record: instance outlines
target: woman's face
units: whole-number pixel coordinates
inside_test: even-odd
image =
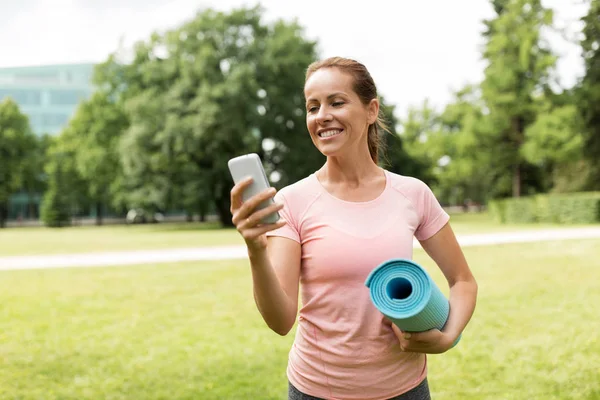
[[[346,153],[350,150],[354,152],[362,146],[367,146],[367,138],[368,126],[376,121],[379,104],[374,98],[369,105],[365,106],[353,89],[354,80],[351,75],[343,72],[337,68],[321,68],[311,75],[305,84],[304,92],[306,100],[307,122],[307,127],[313,142],[319,151],[326,156],[335,156]]]

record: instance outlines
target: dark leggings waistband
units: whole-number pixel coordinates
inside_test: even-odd
[[[428,385],[427,378],[425,378],[419,385],[405,393],[388,400],[431,400],[430,391]],[[302,393],[289,382],[288,383],[288,400],[324,400],[326,399],[319,398]]]

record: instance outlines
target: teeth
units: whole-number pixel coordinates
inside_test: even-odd
[[[329,137],[340,133],[342,131],[338,130],[330,130],[328,131],[322,132],[318,135],[321,137]]]

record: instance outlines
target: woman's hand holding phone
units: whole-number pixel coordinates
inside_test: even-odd
[[[254,182],[250,176],[234,185],[231,191],[231,204],[232,222],[244,239],[249,250],[263,250],[267,248],[266,232],[279,228],[285,225],[285,221],[281,219],[274,223],[266,224],[261,223],[261,219],[283,208],[283,204],[274,203],[262,209],[256,209],[260,204],[274,197],[276,193],[276,189],[271,187],[251,197],[245,202],[242,199],[242,195],[245,189]]]

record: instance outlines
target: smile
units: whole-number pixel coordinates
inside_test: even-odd
[[[343,130],[339,129],[333,129],[329,130],[318,133],[318,136],[322,138],[327,138],[335,136],[340,134]]]

